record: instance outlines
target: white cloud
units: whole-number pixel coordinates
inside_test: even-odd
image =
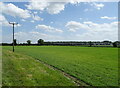
[[[114,22],[101,24],[90,22],[92,21],[89,21],[81,23],[79,22],[73,22],[73,23],[71,22],[73,26],[75,23],[75,28],[77,28],[76,33],[71,33],[64,35],[66,36],[61,36],[57,34],[51,34],[53,35],[41,33],[36,31],[26,32],[19,32],[15,33],[15,38],[20,42],[25,42],[29,39],[32,40],[33,43],[37,42],[38,39],[51,40],[55,41],[54,40],[60,41],[65,40],[71,41],[69,40],[85,41],[100,41],[107,40],[114,41],[118,40],[118,22]],[[4,36],[3,34],[3,42],[12,42],[12,35],[10,35]],[[79,28],[82,28],[78,25],[81,25],[83,29],[84,27],[85,31],[86,29],[87,31],[83,33],[82,34]],[[52,27],[48,26],[50,27],[47,26],[42,26],[43,29],[48,29]],[[71,27],[74,28],[74,26]]]
[[[81,20],[84,18],[79,18]]]
[[[66,4],[68,3],[75,4],[79,3],[79,0],[65,0],[62,2],[61,0],[61,2],[53,0],[53,2],[50,1],[52,0],[39,0],[41,1],[38,0],[34,1],[36,0],[31,0],[29,4],[25,6],[28,7],[26,8],[33,10],[37,10],[44,11],[44,10],[48,12],[50,14],[57,14],[64,10]]]
[[[86,25],[82,25],[84,24],[74,21],[72,21],[68,22],[65,26],[69,29],[69,31],[75,32],[80,29],[88,29],[90,28]]]
[[[118,22],[114,21],[116,22],[106,23],[104,23],[100,24],[89,21],[88,21],[82,23],[74,21],[71,21],[67,23],[66,26],[68,29],[69,30],[74,32],[75,31],[77,32],[75,33],[71,33],[67,36],[64,37],[64,39],[69,40],[80,40],[87,41],[91,40],[98,41],[109,40],[114,41],[118,40]],[[84,29],[86,31],[82,32],[83,31]],[[83,30],[81,31],[81,29],[83,29]]]
[[[33,23],[34,23],[34,20],[29,21]]]
[[[42,33],[35,31],[32,31],[28,32],[16,32],[15,35],[15,39],[17,39],[17,42],[22,43],[26,43],[27,40],[31,40],[33,44],[34,43],[37,43],[38,39],[51,40],[58,40],[62,39],[62,37],[57,35],[53,35]],[[9,37],[13,35],[9,35],[7,36],[3,36],[3,40],[6,40],[9,42],[13,42],[12,41]],[[24,36],[24,37],[23,38],[23,36]],[[9,40],[8,41],[8,39],[9,39]],[[3,41],[3,42],[4,42],[5,41]]]
[[[98,10],[101,10],[104,6],[104,4],[103,3],[93,2],[87,2],[83,4],[88,4]],[[84,12],[93,11],[95,9],[91,8],[88,8],[84,9]]]
[[[21,21],[25,22],[26,20],[25,19],[21,19]]]
[[[61,30],[56,28],[50,27],[52,26],[41,25],[37,25],[36,28],[38,29],[42,29],[49,32],[60,32],[60,33],[64,31]]]
[[[118,22],[106,23],[100,24],[94,23],[90,21],[84,22],[82,23],[74,21],[72,21],[68,22],[65,26],[69,29],[69,31],[77,32],[75,31],[82,29],[89,30],[97,32],[103,31],[104,32],[112,31],[116,31],[118,24]]]
[[[83,10],[86,12],[89,11],[88,7],[87,9]]]
[[[0,15],[0,26],[13,26],[10,24],[9,23],[5,17],[1,14]],[[20,27],[21,25],[22,24],[19,24],[15,25],[15,27]]]
[[[0,15],[0,25],[5,26],[10,26],[10,25],[5,17],[1,14]]]
[[[22,24],[19,24],[15,25],[15,27],[20,27],[21,25]]]
[[[51,21],[50,23],[52,24],[55,23]]]
[[[106,39],[107,40],[111,40],[113,41],[118,40],[118,22],[104,23],[100,24],[91,22],[92,21],[83,22],[83,23],[72,21],[71,21],[67,23],[66,26],[67,27],[69,31],[74,32],[76,32],[76,34],[72,36],[76,36],[72,39],[75,40],[73,39],[78,40],[76,39],[85,40],[95,40],[93,41],[97,40],[95,41],[101,40],[102,40],[102,41]],[[82,29],[87,30],[83,33],[77,34],[79,31],[80,33],[81,28]]]
[[[37,14],[39,12],[34,12],[34,14]]]
[[[61,2],[63,3],[50,3],[49,5],[46,9],[46,11],[50,14],[57,14],[61,12],[63,9],[64,11],[65,5],[65,3]]]
[[[93,2],[95,3],[91,3],[91,6],[93,6],[97,9],[99,10],[104,7],[104,4],[102,3],[97,3]]]
[[[90,31],[88,32],[87,32],[83,34],[76,34],[75,36],[76,40],[90,41],[105,41],[103,40],[117,41],[118,39],[118,35],[117,31],[113,32],[114,33],[110,32],[96,32]]]
[[[64,10],[65,6],[64,7],[65,3],[55,2],[50,2],[43,0],[43,2],[41,2],[37,1],[39,2],[32,0],[31,1],[29,4],[30,5],[26,5],[28,9],[40,10],[41,11],[45,10],[50,14],[56,14],[60,13],[60,11]]]
[[[29,18],[31,16],[28,10],[25,10],[18,7],[11,3],[7,4],[5,4],[1,2],[0,3],[0,8],[1,6],[0,11],[1,9],[2,13],[12,16],[17,17],[17,16],[23,18]]]
[[[89,9],[88,8],[84,9],[84,12],[93,11],[93,9]]]
[[[43,18],[42,18],[37,15],[34,15],[32,16],[33,20],[40,21],[40,20],[43,21]]]
[[[51,2],[64,2],[68,3],[68,2],[72,3],[85,2],[118,2],[120,0],[35,0],[35,2],[46,2],[44,1]]]
[[[118,18],[116,17],[112,17],[104,16],[99,18],[103,19],[114,20]]]
[[[41,10],[42,11],[48,6],[48,2],[44,1],[46,0],[41,0],[41,2],[37,1],[39,0],[33,1],[35,0],[30,0],[30,1],[29,5],[26,5],[27,8],[33,10],[31,9],[37,10]]]
[[[46,11],[50,14],[57,14],[64,10],[65,9],[65,5],[69,3],[72,4],[76,5],[81,2],[85,2],[85,0],[66,0],[60,1],[56,0],[58,1],[54,0],[50,1],[52,0],[30,0],[29,4],[24,6],[28,7],[26,8],[33,10]],[[104,4],[100,3],[99,4],[94,2],[95,3],[92,2],[91,6],[92,6],[99,10],[104,7]],[[92,0],[86,0],[88,2]],[[97,1],[99,0],[95,0],[93,1]],[[86,8],[85,12],[87,10]]]
[[[89,26],[89,29],[93,31],[100,32],[100,31],[103,32],[112,32],[117,31],[118,22],[106,23],[99,24],[91,22],[84,22],[83,25],[85,25]]]
[[[10,25],[6,18],[1,14],[0,15],[0,26],[13,26],[11,25]],[[22,25],[18,24],[16,25],[14,26],[16,27],[20,27]]]

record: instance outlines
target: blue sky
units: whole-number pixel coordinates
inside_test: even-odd
[[[6,22],[18,22],[19,24],[15,29],[15,37],[18,41],[19,42],[26,42],[29,38],[34,44],[39,39],[43,39],[46,41],[95,41],[100,41],[109,40],[114,41],[118,40],[117,28],[118,8],[118,3],[116,2],[93,2],[87,3],[89,2],[72,3],[68,2],[69,3],[65,3],[55,2],[57,3],[51,2],[44,2],[46,3],[41,2],[37,3],[33,2],[29,3],[30,2],[11,2],[7,3],[1,3],[2,8],[2,12],[1,17],[2,18],[1,22],[3,23],[2,28],[2,32],[3,42],[12,42],[12,27]]]

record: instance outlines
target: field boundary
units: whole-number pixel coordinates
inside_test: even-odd
[[[85,82],[86,81],[81,80],[74,76],[69,74],[70,73],[67,73],[60,69],[52,65],[48,64],[45,62],[37,58],[35,58],[36,60],[43,64],[51,69],[56,70],[60,72],[67,78],[71,80],[78,86],[93,86],[91,85],[90,84]]]

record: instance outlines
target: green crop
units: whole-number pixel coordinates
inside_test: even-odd
[[[16,52],[30,56],[35,59],[40,59],[41,61],[46,62],[46,63],[54,66],[79,79],[88,84],[95,86],[118,86],[118,48],[100,47],[84,47],[66,46],[16,46],[15,48]],[[5,47],[2,49],[7,49],[12,50],[12,47]]]

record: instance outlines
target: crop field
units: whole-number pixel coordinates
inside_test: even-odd
[[[52,70],[46,66],[39,62],[36,61],[39,60],[57,68],[74,77],[78,79],[87,84],[94,86],[118,86],[118,48],[102,47],[88,47],[68,46],[16,46],[15,49],[15,53],[12,53],[12,46],[3,46],[3,84],[6,85],[14,85],[12,84],[21,85],[21,80],[24,80],[24,85],[41,85],[43,86],[49,84],[54,86],[55,85],[61,86],[68,85],[66,86],[74,85],[72,86],[76,85],[72,82],[72,80],[66,78],[61,72],[54,70]],[[16,71],[12,72],[11,72],[10,67],[14,69]],[[42,74],[45,72],[51,75]],[[18,77],[18,80],[21,76],[21,79],[18,81],[16,81]],[[15,81],[11,83],[11,79]],[[16,73],[21,75],[19,75],[17,76]],[[38,69],[40,69],[41,67],[42,71]],[[10,75],[15,75],[13,76],[11,77]],[[7,74],[5,71],[7,71],[8,70]],[[37,81],[37,82],[35,81],[36,79]],[[44,80],[41,79],[43,78]]]

